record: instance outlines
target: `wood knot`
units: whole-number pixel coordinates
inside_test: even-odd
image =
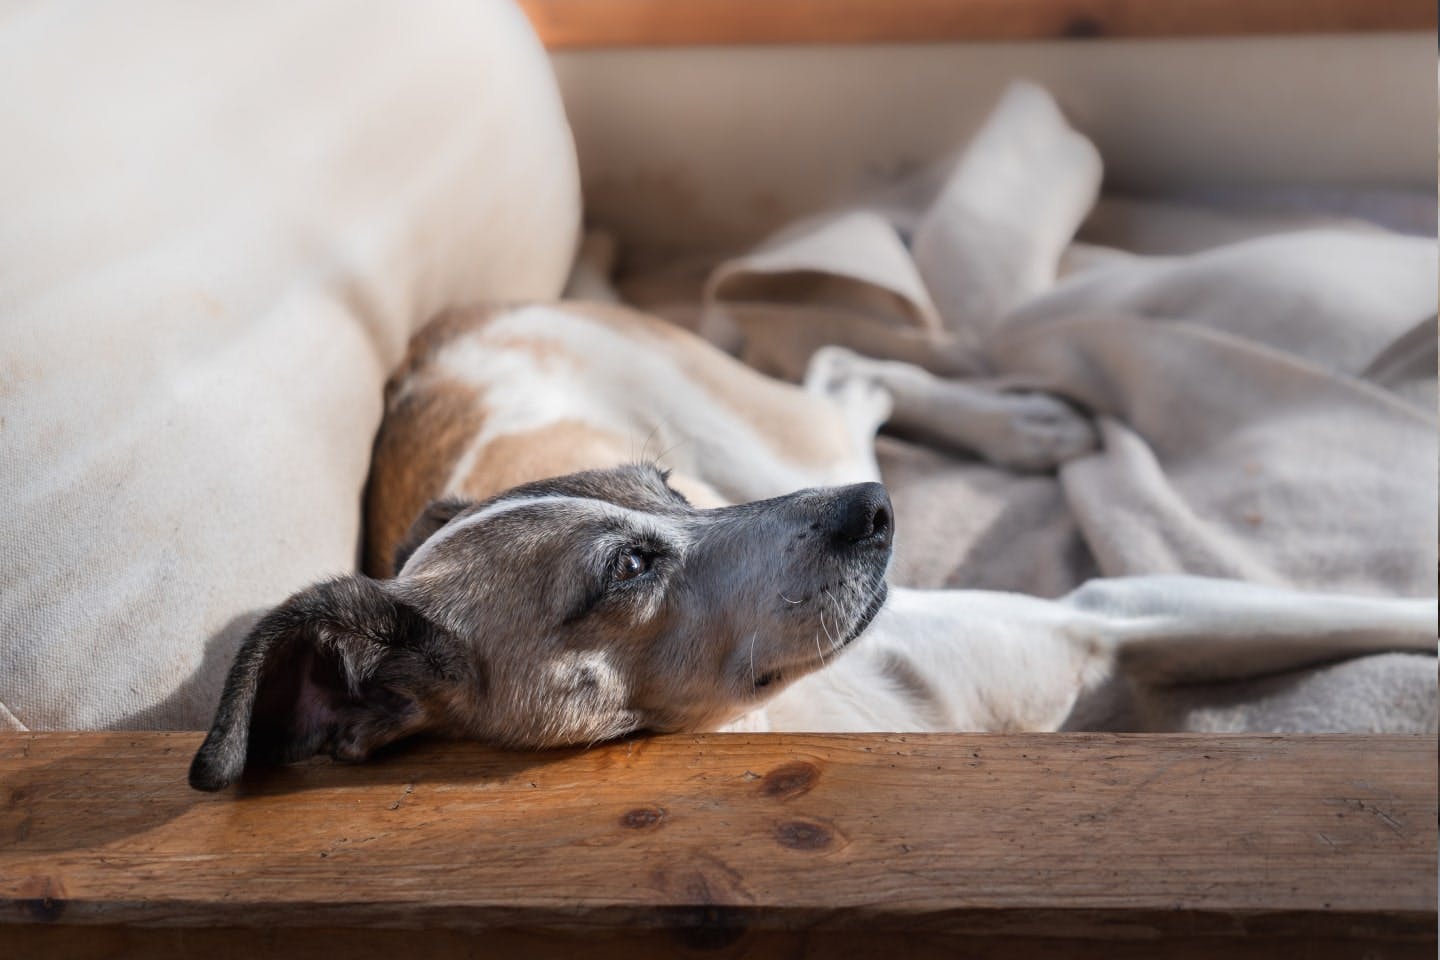
[[[811,790],[820,777],[819,770],[811,763],[800,761],[780,766],[766,773],[761,782],[760,788],[762,795],[782,800],[786,800],[805,793]]]
[[[34,919],[47,922],[57,921],[65,911],[66,903],[63,885],[57,878],[39,875],[28,877],[19,884],[17,902],[22,911]]]
[[[820,850],[829,847],[833,839],[830,831],[824,826],[812,822],[796,820],[784,822],[777,825],[775,837],[779,844],[789,849],[807,851]]]
[[[744,889],[739,874],[713,855],[700,852],[689,857],[690,863],[658,867],[652,875],[652,882],[657,889],[666,891],[673,905],[656,908],[663,925],[669,928],[675,940],[689,951],[721,951],[730,947],[746,933],[746,917],[744,904],[754,900]]]
[[[663,823],[666,818],[666,813],[664,809],[659,807],[639,807],[628,811],[621,816],[619,822],[621,827],[629,829],[648,829],[657,827]]]

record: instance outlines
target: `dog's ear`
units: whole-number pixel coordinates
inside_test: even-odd
[[[464,682],[465,667],[451,638],[412,608],[389,595],[382,584],[360,575],[322,583],[295,595],[260,620],[242,644],[226,680],[213,725],[191,764],[188,781],[195,789],[215,791],[236,781],[249,763],[284,763],[327,752],[340,759],[361,759],[380,746],[431,726],[437,695]]]
[[[435,501],[431,501],[412,524],[407,533],[395,549],[392,566],[392,576],[398,575],[417,548],[464,510],[475,505],[473,501],[460,498],[445,498]]]

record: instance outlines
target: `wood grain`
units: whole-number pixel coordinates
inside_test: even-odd
[[[1068,38],[1124,37],[1128,38],[1436,30],[1437,7],[1429,0],[520,0],[542,40],[553,49],[724,44],[1022,41]]]
[[[1418,737],[978,736],[709,735],[660,737],[577,751],[514,755],[469,744],[424,744],[359,767],[317,762],[277,771],[215,796],[189,791],[184,774],[199,734],[0,734],[0,956],[250,955],[281,942],[297,956],[395,956],[418,928],[439,956],[465,956],[477,940],[527,956],[564,955],[583,937],[600,937],[614,956],[661,955],[680,948],[755,956],[875,956],[901,943],[913,955],[1039,955],[1060,942],[1075,956],[1157,956],[1198,956],[1350,955],[1435,955],[1436,740]]]

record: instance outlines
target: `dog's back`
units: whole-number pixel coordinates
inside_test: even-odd
[[[700,507],[776,496],[801,487],[868,479],[870,456],[836,404],[803,389],[764,377],[684,330],[637,312],[607,304],[570,303],[541,306],[466,308],[438,316],[412,341],[407,357],[387,387],[385,419],[378,434],[366,499],[366,570],[376,576],[390,575],[395,547],[428,502],[448,495],[480,500],[532,480],[647,459],[673,469],[672,483]]]

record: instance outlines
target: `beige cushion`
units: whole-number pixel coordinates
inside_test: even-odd
[[[467,0],[204,3],[135,0],[116,6],[41,4],[0,21],[0,282],[0,599],[0,727],[200,726],[205,722],[232,645],[257,613],[313,579],[353,569],[359,538],[359,502],[386,375],[414,329],[437,309],[462,300],[554,297],[561,289],[576,239],[580,198],[573,146],[546,58],[521,14],[510,4]]]

